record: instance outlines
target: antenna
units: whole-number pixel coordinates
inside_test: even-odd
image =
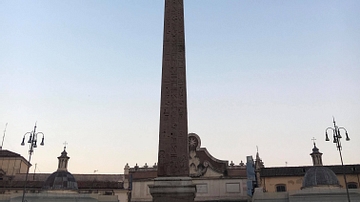
[[[5,134],[6,134],[6,130],[8,123],[6,123],[5,128],[3,133],[3,137],[2,142],[0,148],[0,150],[2,150],[4,142]]]
[[[37,163],[35,163],[34,173],[33,176],[33,180],[35,180],[36,169],[37,167]]]

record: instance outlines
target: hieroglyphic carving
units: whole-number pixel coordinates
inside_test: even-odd
[[[188,160],[189,158],[188,152],[187,125],[187,112],[186,89],[185,51],[184,21],[183,0],[165,0],[164,38],[163,45],[162,87],[161,90],[160,123],[159,138],[158,175],[159,177],[172,176],[189,176]]]

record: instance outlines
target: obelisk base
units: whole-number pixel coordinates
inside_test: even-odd
[[[149,185],[150,190],[150,194],[151,194],[153,198],[153,202],[194,202],[195,195],[196,191],[196,186],[192,183],[192,179],[189,177],[159,177],[154,179],[154,183],[153,185]]]

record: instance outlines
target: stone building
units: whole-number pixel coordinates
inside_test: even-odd
[[[189,161],[190,175],[194,184],[196,185],[197,192],[196,193],[195,201],[248,201],[252,199],[247,194],[247,185],[246,166],[242,161],[238,166],[231,162],[220,160],[211,155],[206,148],[201,147],[201,139],[196,133],[190,133],[188,137],[189,139],[189,149],[190,157]],[[129,173],[129,182],[131,185],[131,201],[135,202],[146,201],[153,201],[149,189],[149,185],[153,184],[153,180],[157,177],[157,166],[156,164],[150,167],[146,164],[142,167],[136,166],[131,168],[127,165],[125,169],[125,174]]]
[[[58,169],[53,173],[29,173],[26,185],[26,199],[29,201],[41,201],[40,197],[50,201],[60,199],[64,201],[76,199],[78,201],[119,201],[123,202],[138,201],[152,201],[148,186],[153,183],[153,179],[157,177],[157,165],[150,166],[144,165],[143,167],[135,166],[130,168],[127,164],[124,169],[124,174],[73,174],[68,171],[68,163],[69,159],[65,147],[58,159]],[[236,165],[232,162],[217,159],[210,154],[206,148],[201,147],[201,139],[196,133],[189,133],[189,166],[190,174],[197,189],[195,201],[248,201],[252,198],[246,193],[248,192],[246,168],[246,164],[242,162]],[[3,160],[4,171],[3,176],[5,180],[0,180],[0,202],[5,201],[21,201],[26,175],[27,167],[31,164],[18,154],[5,150],[0,150],[0,161]],[[1,155],[6,157],[10,155],[16,157],[11,161],[2,159]],[[7,164],[18,165],[9,170]]]
[[[8,180],[13,178],[16,174],[21,173],[26,173],[28,168],[30,164],[26,159],[19,154],[6,150],[0,150],[0,180]]]
[[[40,201],[44,198],[48,201],[60,200],[65,201],[69,200],[86,201],[150,201],[152,200],[148,187],[157,176],[157,168],[156,164],[150,167],[146,165],[142,167],[135,166],[133,169],[126,165],[124,170],[124,174],[73,174],[68,171],[68,164],[69,158],[65,149],[58,158],[58,168],[53,174],[45,173],[29,173],[26,185],[26,199],[29,201]],[[246,165],[242,162],[238,165],[217,159],[210,154],[207,149],[201,147],[201,141],[198,135],[191,133],[189,136],[189,146],[190,156],[189,165],[191,176],[196,184],[198,190],[197,197],[197,201],[211,201],[215,199],[225,201],[246,201],[250,199],[247,195],[246,174]],[[10,154],[15,157],[16,163],[4,161],[3,165],[12,164],[22,165],[22,169],[18,169],[19,166],[15,166],[16,170],[8,170],[4,169],[4,180],[0,180],[0,201],[21,201],[26,176],[27,166],[31,164],[18,154],[5,150],[0,150],[0,154],[7,157]],[[6,171],[11,174],[9,176]]]
[[[253,200],[257,202],[264,201],[270,202],[275,201],[291,202],[304,201],[347,201],[347,196],[345,186],[349,187],[350,198],[354,201],[360,201],[360,190],[359,188],[360,180],[359,176],[360,172],[360,164],[341,166],[323,166],[322,159],[322,154],[314,143],[311,155],[314,166],[283,167],[272,167],[266,168],[262,163],[260,168],[259,164],[255,163],[258,180],[259,187],[255,189]],[[345,172],[347,181],[347,185],[345,183],[343,172]],[[257,155],[256,161],[261,161],[260,157]]]
[[[323,166],[322,154],[314,143],[311,155],[313,162],[313,166],[282,167],[265,167],[263,162],[258,152],[253,163],[252,157],[247,157],[246,164],[242,162],[236,165],[232,162],[217,159],[210,154],[207,149],[201,146],[201,139],[196,133],[189,133],[189,168],[193,183],[196,185],[197,191],[195,201],[280,201],[289,202],[304,201],[328,200],[330,195],[332,201],[345,201],[346,193],[342,166]],[[73,174],[68,171],[68,158],[65,148],[59,157],[58,169],[53,173],[29,173],[26,188],[26,201],[82,201],[86,202],[117,201],[126,202],[153,201],[148,187],[157,176],[157,164],[131,167],[127,164],[124,169],[124,174]],[[0,150],[1,173],[0,184],[0,202],[10,202],[21,201],[28,163],[25,159],[18,154],[7,150]],[[360,164],[346,165],[345,169],[350,195],[352,201],[360,200]]]
[[[71,174],[67,168],[69,158],[65,149],[58,158],[59,162],[57,171],[51,174],[44,173],[28,174],[28,178],[26,182],[26,188],[25,199],[29,202],[56,201],[60,201],[64,202],[69,201],[96,202],[101,202],[105,201],[110,202],[127,201],[127,189],[123,188],[124,176],[122,175],[106,175],[100,174],[96,175],[76,174]],[[10,168],[8,169],[3,169],[3,180],[0,180],[0,202],[18,202],[22,201],[23,192],[25,184],[26,174],[28,168],[23,166],[25,165],[29,166],[31,164],[18,154],[5,150],[0,150],[0,161],[6,162],[2,164],[4,168]],[[16,165],[11,170],[11,166],[5,166],[7,163],[11,165]],[[12,159],[8,159],[10,155]],[[22,166],[20,169],[18,165]]]

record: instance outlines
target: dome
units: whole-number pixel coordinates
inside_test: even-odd
[[[43,189],[48,190],[78,190],[78,186],[76,181],[74,177],[70,172],[62,170],[58,170],[50,175],[47,179],[44,184]]]
[[[340,186],[339,183],[339,182],[334,172],[328,168],[321,166],[315,166],[311,168],[305,173],[305,175],[303,181],[302,188],[307,188],[319,186]]]
[[[53,173],[48,177],[43,186],[44,191],[45,190],[78,190],[78,186],[76,181],[74,177],[67,169],[68,161],[71,158],[67,156],[66,147],[64,147],[64,150],[58,158],[58,167],[57,171]]]

